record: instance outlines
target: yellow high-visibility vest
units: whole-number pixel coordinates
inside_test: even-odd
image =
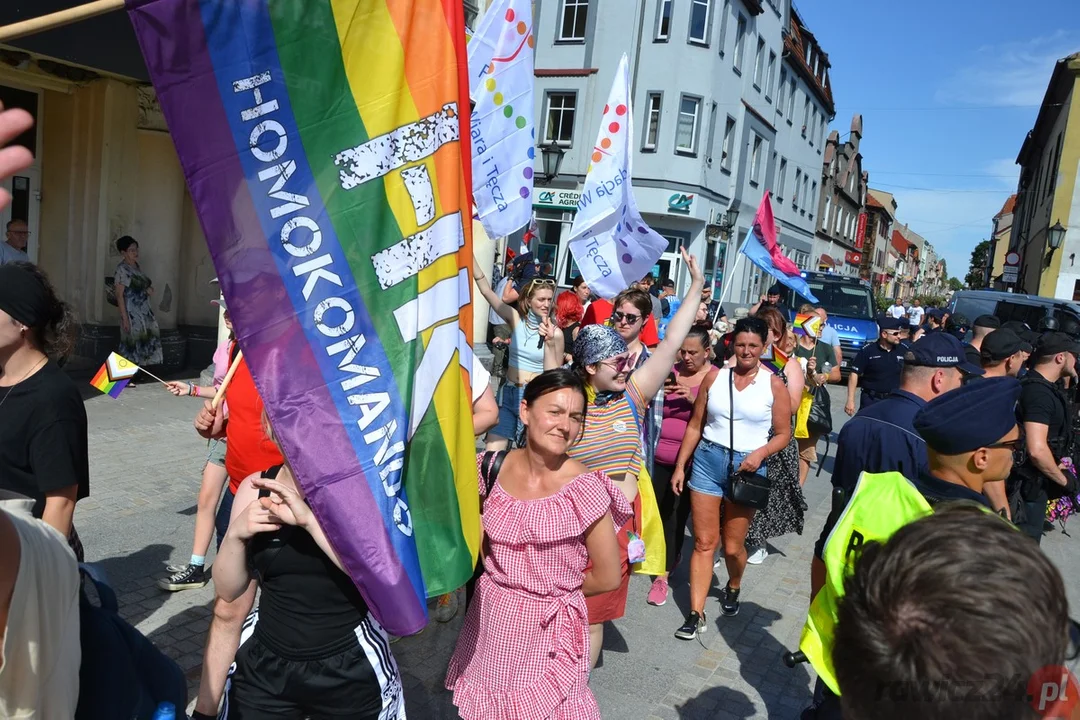
[[[871,541],[885,542],[898,528],[932,513],[931,506],[915,486],[899,472],[871,474],[863,472],[860,476],[851,498],[826,541],[823,552],[823,559],[827,569],[826,582],[811,604],[800,642],[800,648],[823,681],[836,695],[840,694],[832,659],[838,602],[843,593],[844,580],[850,573],[864,543]]]

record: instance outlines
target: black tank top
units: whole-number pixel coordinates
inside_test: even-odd
[[[277,654],[286,658],[304,659],[323,656],[318,651],[327,650],[327,655],[345,640],[354,637],[354,630],[368,614],[366,603],[349,577],[335,565],[317,544],[310,534],[301,528],[286,526],[275,532],[257,534],[249,541],[247,549],[248,561],[258,578],[261,590],[258,622],[254,632]],[[262,473],[263,478],[275,479],[281,466],[276,466]]]

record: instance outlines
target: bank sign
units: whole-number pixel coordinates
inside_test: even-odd
[[[546,207],[576,210],[581,196],[580,192],[568,190],[545,190],[536,193],[535,207]]]

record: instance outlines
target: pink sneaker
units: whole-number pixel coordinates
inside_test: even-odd
[[[667,600],[668,590],[668,582],[666,577],[659,576],[654,579],[647,597],[647,603],[654,606],[661,606],[665,604]]]

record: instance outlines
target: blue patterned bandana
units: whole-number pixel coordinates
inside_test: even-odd
[[[628,352],[628,348],[623,338],[612,328],[602,325],[588,325],[581,328],[573,344],[572,352],[575,367],[582,367],[595,364]]]

